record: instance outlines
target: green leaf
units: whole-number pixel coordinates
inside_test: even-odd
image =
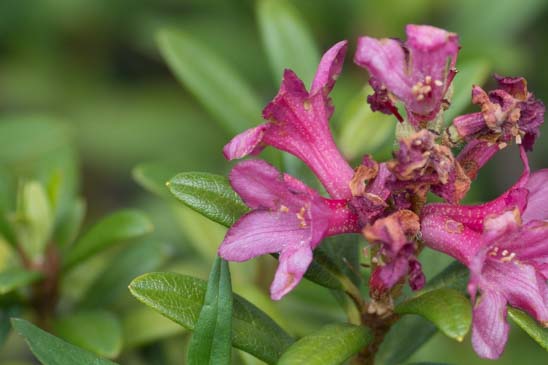
[[[158,44],[162,54],[180,82],[186,86],[204,106],[230,134],[235,134],[255,125],[255,121],[261,118],[261,103],[251,88],[217,55],[186,33],[163,30],[158,35]]]
[[[472,105],[471,100],[472,86],[475,85],[482,86],[489,75],[490,67],[488,62],[481,60],[474,60],[458,66],[458,73],[453,81],[452,86],[454,93],[451,100],[451,107],[446,111],[444,116],[446,124],[450,124],[454,118],[463,113],[468,107]]]
[[[420,348],[437,332],[436,328],[433,324],[421,317],[415,316],[404,316],[392,327],[381,345],[378,353],[376,357],[376,361],[381,364],[390,365],[400,365],[412,355]]]
[[[288,1],[282,0],[263,0],[258,3],[257,11],[258,21],[263,42],[265,46],[275,80],[278,82],[282,76],[284,69],[292,69],[307,84],[311,84],[316,69],[320,59],[319,53],[315,44],[313,38],[303,20],[295,9]]]
[[[80,262],[90,257],[104,249],[116,243],[138,237],[153,231],[153,226],[149,219],[141,212],[132,210],[124,210],[112,214],[104,218],[93,226],[91,229],[78,240],[69,252],[64,263],[64,269],[69,269]]]
[[[394,136],[397,120],[394,116],[390,116],[379,112],[373,112],[370,106],[367,102],[367,96],[373,94],[371,87],[367,86],[354,98],[350,101],[343,111],[340,123],[340,130],[338,143],[344,156],[350,160],[356,159],[366,153],[373,153],[388,142]]]
[[[58,336],[75,345],[101,356],[109,358],[114,358],[120,353],[122,346],[122,333],[121,326],[117,318],[109,312],[103,311],[86,311],[67,315],[55,321],[54,326],[55,332]]]
[[[161,340],[168,337],[184,333],[186,330],[176,323],[145,306],[140,306],[136,308],[124,311],[122,320],[122,324],[124,345],[124,349],[128,349]]]
[[[168,185],[171,192],[175,197],[186,205],[210,219],[227,227],[229,227],[237,221],[239,217],[246,213],[249,209],[234,191],[225,177],[207,173],[193,172],[179,173],[169,181]]]
[[[217,258],[211,271],[204,300],[204,304],[201,310],[189,345],[187,361],[189,365],[216,364],[230,364],[231,360],[231,342],[232,310],[233,304],[230,274],[228,263],[220,258]]]
[[[548,329],[541,326],[532,318],[524,312],[515,308],[508,307],[508,313],[510,318],[520,327],[534,340],[543,348],[548,352]]]
[[[17,208],[14,220],[14,224],[18,242],[29,257],[34,260],[42,256],[48,242],[53,226],[54,218],[49,199],[43,186],[38,181],[30,181],[23,184],[19,192]]]
[[[302,338],[295,343],[283,354],[277,365],[296,365],[300,364],[313,365],[337,365],[342,363],[353,355],[359,352],[372,338],[370,331],[366,327],[347,324],[331,324],[325,326],[318,331]]]
[[[140,301],[188,329],[194,330],[201,309],[203,305],[206,289],[206,282],[192,277],[173,273],[149,273],[135,279],[129,286],[131,293]],[[255,356],[264,361],[271,364],[275,363],[286,348],[293,342],[292,338],[271,319],[252,304],[237,295],[234,295],[232,326],[232,345]]]
[[[472,321],[472,311],[470,302],[464,295],[453,289],[444,288],[427,292],[419,296],[410,299],[396,306],[395,312],[401,314],[417,314],[427,319],[436,325],[439,330],[449,337],[461,341],[468,332]]]
[[[151,163],[147,163],[145,164],[141,164],[135,167],[132,171],[133,178],[145,189],[159,196],[166,198],[172,198],[166,183],[178,172],[175,168],[166,165]]]
[[[31,284],[41,279],[42,275],[36,271],[30,271],[20,268],[14,267],[0,273],[0,295],[8,293],[14,290]]]
[[[146,241],[135,245],[129,250],[124,250],[111,259],[111,264],[107,266],[97,277],[95,281],[91,284],[83,295],[79,307],[82,308],[96,308],[108,306],[121,297],[122,295],[127,293],[127,287],[133,278],[137,276],[157,269],[161,264],[165,262],[168,256],[166,246],[154,241]]]
[[[45,365],[66,365],[70,364],[87,365],[117,365],[114,362],[98,357],[92,353],[64,341],[44,331],[30,323],[22,319],[13,318],[11,322],[14,328],[20,335],[24,337],[31,350],[41,363]]]

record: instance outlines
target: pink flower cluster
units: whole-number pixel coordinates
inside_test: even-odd
[[[399,147],[391,161],[379,162],[367,155],[354,170],[339,152],[329,128],[329,120],[334,111],[329,95],[342,69],[347,47],[347,41],[337,43],[323,55],[310,89],[290,70],[285,71],[279,92],[262,112],[266,122],[235,137],[224,148],[225,157],[231,160],[257,154],[268,145],[298,157],[313,171],[329,195],[325,197],[296,178],[280,172],[264,161],[252,159],[237,163],[230,174],[230,181],[234,189],[252,210],[231,227],[219,249],[219,255],[226,260],[243,261],[269,253],[279,253],[279,264],[271,289],[271,297],[278,301],[299,283],[313,259],[313,250],[328,236],[349,233],[362,233],[369,243],[376,246],[370,282],[370,295],[373,303],[391,305],[391,290],[406,279],[413,290],[421,289],[425,282],[418,256],[420,244],[452,256],[470,268],[469,293],[474,304],[472,343],[481,357],[498,358],[503,351],[508,334],[507,304],[522,309],[544,325],[548,325],[548,169],[530,174],[525,150],[532,149],[544,119],[544,105],[528,91],[525,79],[495,76],[499,88],[488,92],[475,85],[472,90],[472,101],[481,107],[481,111],[457,117],[444,133],[427,129],[430,122],[437,120],[450,105],[449,91],[454,77],[459,44],[458,35],[430,26],[407,25],[407,41],[363,37],[359,39],[354,61],[369,72],[374,94],[367,98],[372,110],[390,114],[414,127],[415,132],[399,140]],[[514,186],[495,200],[476,206],[460,205],[479,169],[499,150],[514,142],[519,144],[525,171]],[[427,192],[434,192],[447,203],[427,203]],[[464,144],[460,153],[454,157],[452,148]]]

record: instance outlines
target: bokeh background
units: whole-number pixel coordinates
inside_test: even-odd
[[[45,156],[60,150],[70,150],[69,166],[74,176],[74,187],[87,201],[86,224],[107,213],[122,207],[141,208],[149,214],[157,227],[152,237],[163,257],[152,265],[142,264],[143,270],[174,270],[206,278],[215,249],[223,235],[223,228],[206,221],[190,211],[145,190],[138,184],[140,168],[163,165],[163,171],[203,171],[225,174],[231,166],[222,157],[221,148],[231,135],[188,89],[179,83],[161,56],[156,43],[157,30],[164,28],[180,29],[205,46],[239,75],[254,92],[256,98],[265,104],[276,94],[281,72],[274,77],[258,24],[257,6],[262,1],[240,0],[1,0],[0,6],[0,163],[8,165],[19,175],[32,174]],[[345,69],[334,91],[335,112],[333,125],[340,141],[354,144],[344,153],[354,159],[364,152],[372,152],[379,158],[388,158],[392,142],[383,136],[352,141],[344,125],[344,111],[367,82],[367,73],[351,63],[357,37],[366,34],[377,37],[403,37],[406,23],[432,24],[460,34],[462,48],[457,65],[477,65],[483,72],[527,77],[531,89],[539,99],[548,100],[548,73],[545,69],[548,55],[548,2],[543,0],[453,1],[433,0],[339,1],[317,0],[294,0],[289,2],[304,20],[320,52],[341,39],[348,39],[350,43]],[[294,334],[305,334],[342,315],[327,291],[306,283],[281,303],[270,303],[265,295],[271,275],[272,263],[267,260],[232,267],[236,290],[269,312]],[[139,313],[150,320],[148,325],[128,319],[123,321],[124,331],[137,337],[127,341],[119,361],[124,364],[184,364],[184,344],[188,336],[180,329],[144,310],[125,290],[125,281],[110,306],[120,313]],[[468,200],[481,201],[494,197],[506,188],[519,176],[521,166],[515,149],[508,149],[497,156],[480,174]],[[484,364],[472,352],[469,338],[459,345],[437,333],[412,359],[418,361],[443,361],[455,364]],[[547,355],[518,328],[514,328],[501,364],[546,364]],[[0,363],[32,360],[20,339],[12,336],[0,352]],[[548,167],[548,128],[546,124],[531,156],[532,169]],[[76,279],[67,293],[82,291],[102,269],[100,258]],[[429,278],[448,261],[435,255],[427,256],[426,271]],[[257,363],[242,354],[234,363]],[[258,115],[248,123],[259,123],[262,118]],[[396,340],[404,345],[407,334]],[[460,85],[470,90],[471,84]]]

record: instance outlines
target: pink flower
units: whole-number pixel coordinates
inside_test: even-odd
[[[468,141],[478,138],[491,144],[498,144],[501,149],[514,139],[519,144],[523,144],[526,150],[531,150],[539,133],[539,129],[544,121],[545,106],[542,102],[534,98],[533,94],[527,90],[527,81],[521,77],[502,77],[495,74],[495,78],[498,83],[498,89],[486,93],[480,86],[474,86],[472,90],[472,102],[481,106],[481,112],[468,114],[455,118],[453,124],[459,137]]]
[[[432,248],[451,255],[469,267],[471,274],[468,290],[474,302],[472,342],[475,350],[481,357],[494,359],[499,357],[504,349],[510,327],[506,321],[506,304],[523,309],[545,326],[548,326],[548,229],[548,168],[530,175],[525,154],[522,147],[522,158],[526,166],[524,174],[512,188],[493,201],[478,206],[456,206],[445,204],[431,204],[425,207],[421,224],[422,236],[427,245]],[[479,299],[475,299],[478,288],[481,294]]]
[[[259,153],[265,145],[269,145],[292,154],[304,161],[314,172],[332,197],[338,199],[352,197],[348,184],[353,174],[353,170],[343,158],[335,144],[329,128],[328,121],[333,112],[333,108],[330,104],[329,94],[342,68],[348,42],[343,41],[336,44],[323,55],[309,93],[294,71],[289,70],[285,71],[281,87],[276,97],[263,109],[263,116],[268,122],[246,131],[233,138],[224,148],[224,154],[227,159],[241,158],[247,155]]]
[[[404,42],[393,39],[377,39],[369,37],[362,37],[358,39],[357,51],[354,60],[358,65],[367,69],[371,76],[370,83],[376,93],[368,98],[372,109],[388,114],[392,113],[402,120],[394,104],[395,99],[402,101],[405,105],[410,122],[416,127],[422,122],[429,121],[435,118],[442,106],[443,100],[455,74],[454,68],[459,48],[457,35],[435,27],[420,25],[407,25],[406,32],[408,40]]]
[[[324,237],[344,233],[359,232],[358,217],[348,209],[346,200],[334,200],[324,198],[300,181],[286,174],[280,174],[275,168],[263,161],[257,160],[249,160],[238,163],[230,173],[230,182],[234,189],[252,210],[231,227],[219,249],[219,254],[223,259],[231,261],[245,261],[257,256],[269,253],[279,253],[279,265],[270,290],[272,299],[279,300],[300,282],[312,260],[312,252]]]

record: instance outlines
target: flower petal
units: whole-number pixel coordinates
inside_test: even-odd
[[[279,252],[290,247],[295,246],[310,245],[311,233],[309,228],[302,228],[299,220],[294,213],[263,211],[256,210],[245,215],[235,224],[228,231],[219,249],[219,256],[228,261],[245,261],[257,256],[269,253]]]
[[[482,236],[479,232],[471,229],[462,223],[449,216],[432,214],[423,217],[421,224],[421,229],[422,237],[426,245],[431,248],[445,253],[453,257],[467,265],[469,265],[483,243]]]
[[[258,154],[262,150],[263,146],[260,145],[266,129],[268,129],[268,124],[263,124],[253,128],[249,129],[237,135],[227,144],[223,147],[223,154],[227,160],[239,159],[251,154],[252,155]]]
[[[279,300],[295,287],[299,283],[306,272],[311,262],[313,257],[311,248],[305,244],[299,246],[289,247],[281,252],[279,259],[279,265],[270,288],[271,298],[274,300]]]
[[[302,200],[290,193],[287,186],[278,170],[264,161],[260,160],[248,160],[237,163],[230,173],[229,178],[232,186],[235,190],[249,207],[254,209],[259,208],[278,209],[281,203],[287,206],[297,199],[297,205]]]
[[[548,169],[544,169],[530,175],[529,179],[524,187],[529,191],[528,204],[522,216],[523,220],[525,223],[531,220],[548,220]]]
[[[314,94],[320,91],[326,96],[332,89],[338,76],[342,70],[347,48],[347,41],[340,41],[330,48],[323,56],[321,60],[311,87],[310,94]]]
[[[506,305],[506,301],[503,296],[493,291],[485,290],[482,294],[473,311],[473,318],[472,341],[473,347],[477,354],[482,358],[495,359],[499,358],[503,351],[507,341],[509,330],[509,326],[506,320],[507,312]]]

